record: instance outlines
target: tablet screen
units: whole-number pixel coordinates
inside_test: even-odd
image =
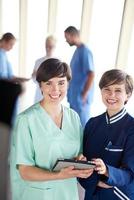
[[[95,167],[95,163],[94,165],[91,161],[82,161],[78,160],[78,161],[71,159],[58,159],[56,163],[53,168],[53,171],[59,171],[64,168],[71,166],[74,166],[76,170],[77,169],[86,169],[93,168]]]

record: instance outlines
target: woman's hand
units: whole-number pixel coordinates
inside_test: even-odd
[[[92,175],[92,174],[94,170],[93,168],[85,169],[75,169],[74,166],[70,166],[70,167],[65,168],[60,171],[59,174],[59,178],[62,179],[77,177],[80,178],[87,178]],[[87,161],[87,158],[82,154],[81,154],[73,159],[77,160],[86,161]]]
[[[102,174],[108,177],[108,171],[106,166],[102,159],[98,158],[96,159],[92,159],[93,163],[96,165],[95,170],[96,172],[97,170],[98,174]]]
[[[74,166],[72,166],[62,169],[59,173],[58,171],[59,175],[59,179],[64,179],[76,177],[81,178],[88,178],[93,173],[93,169],[74,169]]]
[[[81,154],[74,159],[77,160],[87,161],[87,158],[82,154]]]
[[[31,166],[19,165],[19,172],[22,178],[22,179],[30,181],[42,181],[57,180],[70,178],[77,177],[82,178],[86,178],[90,176],[93,172],[93,170],[89,169],[79,169],[79,170],[74,168],[74,166],[69,166],[71,167],[64,168],[59,172],[55,172],[42,169],[37,167]]]

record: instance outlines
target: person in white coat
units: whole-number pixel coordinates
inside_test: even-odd
[[[36,77],[36,73],[41,63],[46,60],[50,58],[56,57],[54,56],[55,52],[56,43],[56,39],[53,35],[49,35],[46,39],[45,43],[45,47],[46,55],[42,56],[44,57],[38,58],[35,62],[34,68],[33,70],[32,77],[34,81],[36,84],[36,88],[34,100],[35,103],[41,100],[43,97],[41,93],[40,89],[35,77]]]

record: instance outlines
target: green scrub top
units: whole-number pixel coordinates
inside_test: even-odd
[[[10,162],[11,190],[12,188],[12,200],[74,200],[78,200],[77,178],[71,178],[63,180],[45,181],[26,181],[21,178],[18,170],[16,165],[22,164],[30,166],[34,166],[42,168],[51,171],[55,163],[58,158],[73,158],[78,155],[81,151],[82,147],[82,137],[83,139],[82,129],[79,118],[77,113],[71,109],[63,106],[63,116],[62,125],[61,129],[57,127],[47,112],[37,103],[29,108],[18,116],[13,130],[11,143]]]

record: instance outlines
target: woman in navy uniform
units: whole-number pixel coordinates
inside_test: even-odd
[[[92,160],[96,165],[95,169],[93,173],[89,178],[85,179],[79,179],[80,183],[85,189],[85,200],[134,200],[134,118],[128,114],[124,106],[127,102],[131,95],[133,90],[133,81],[131,77],[124,72],[118,69],[114,69],[104,73],[99,83],[99,86],[101,90],[102,100],[106,107],[107,108],[106,112],[96,117],[90,119],[87,123],[84,132],[83,158],[82,159],[87,158],[87,160]]]

